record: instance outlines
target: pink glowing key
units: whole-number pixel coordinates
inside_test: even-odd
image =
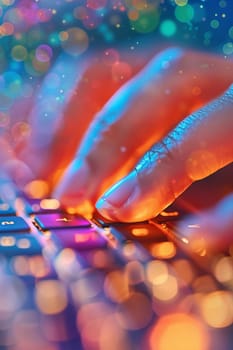
[[[63,248],[73,248],[79,250],[84,250],[96,248],[101,248],[105,246],[107,242],[105,238],[98,233],[95,229],[91,227],[92,228],[66,229],[52,230],[51,232],[54,237],[60,244]]]
[[[51,214],[45,214],[37,215],[34,219],[35,224],[39,229],[43,231],[53,229],[71,228],[90,227],[91,225],[89,221],[82,217],[77,215],[72,215],[61,213],[55,213]]]

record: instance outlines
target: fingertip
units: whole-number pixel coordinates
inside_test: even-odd
[[[136,189],[137,183],[136,177],[134,172],[118,182],[112,187],[98,200],[96,204],[96,208],[100,214],[109,220],[114,221],[123,221],[127,220],[126,210],[127,204]]]
[[[112,221],[129,222],[137,222],[146,220],[154,216],[154,212],[155,202],[153,196],[147,196],[143,193],[139,183],[136,171],[134,171],[124,178],[107,191],[96,203],[96,208],[101,215],[107,219]]]
[[[112,221],[120,221],[119,218],[118,213],[118,209],[116,208],[112,205],[104,198],[100,198],[97,202],[95,208],[96,206],[97,211],[106,219]]]

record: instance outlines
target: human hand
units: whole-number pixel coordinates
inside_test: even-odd
[[[118,183],[97,202],[97,207],[102,214],[110,219],[119,221],[135,221],[144,220],[156,215],[168,205],[194,181],[208,175],[232,160],[232,147],[230,135],[233,126],[228,114],[232,111],[231,89],[220,97],[232,82],[232,63],[222,58],[201,53],[185,52],[180,49],[168,49],[150,62],[139,74],[135,75],[145,63],[145,59],[134,61],[129,58],[124,67],[126,75],[113,75],[111,63],[103,64],[103,57],[85,62],[66,61],[64,78],[61,82],[63,89],[63,97],[60,101],[51,85],[51,79],[57,79],[64,70],[64,59],[61,60],[47,77],[39,92],[35,93],[35,100],[29,120],[32,127],[29,139],[16,147],[24,161],[18,161],[15,157],[9,162],[13,178],[20,173],[11,169],[17,169],[17,163],[23,169],[22,173],[29,175],[31,168],[36,177],[41,177],[54,184],[78,149],[75,159],[67,169],[64,177],[55,193],[66,206],[77,207],[77,211],[82,211],[83,204],[88,203],[88,209],[93,209],[96,201],[108,187],[114,184],[124,175],[129,174]],[[115,209],[104,199],[110,197],[110,204],[114,194]],[[79,167],[82,163],[87,164],[89,179],[84,169]],[[147,152],[132,171],[131,171],[144,152]],[[58,83],[54,85],[57,93],[61,87]],[[81,144],[83,133],[87,130],[86,137]],[[216,97],[219,97],[209,105],[204,105]],[[130,80],[118,91],[119,88],[126,80]],[[129,190],[133,190],[133,196],[129,195]],[[93,118],[93,125],[88,129]],[[134,74],[133,80],[128,79]]]
[[[126,84],[112,97],[95,118],[65,175],[55,191],[55,195],[67,206],[80,207],[87,200],[92,206],[108,187],[114,185],[97,203],[97,208],[103,216],[111,220],[124,221],[140,221],[155,216],[195,181],[205,177],[231,162],[233,155],[232,133],[233,125],[231,116],[233,90],[229,87],[233,80],[233,65],[231,61],[212,55],[193,52],[185,52],[180,49],[168,49],[152,60],[142,71]]]

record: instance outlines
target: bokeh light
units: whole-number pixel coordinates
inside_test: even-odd
[[[157,7],[153,8],[150,8],[142,10],[138,12],[138,17],[134,18],[136,19],[131,19],[132,28],[137,32],[142,33],[148,33],[152,32],[156,29],[159,24],[160,15]]]
[[[161,242],[159,243],[154,243],[154,244],[150,246],[150,251],[152,255],[156,258],[161,259],[169,259],[175,256],[176,254],[176,248],[173,242]]]
[[[16,61],[24,61],[27,57],[28,51],[27,53],[27,48],[25,46],[21,45],[16,45],[12,48],[11,52],[12,58]]]
[[[223,53],[226,55],[232,55],[233,53],[233,42],[228,42],[224,44],[223,47]]]
[[[0,27],[0,36],[9,36],[13,34],[14,32],[14,25],[10,22],[4,22]]]
[[[39,45],[36,50],[35,55],[38,61],[43,62],[49,62],[52,57],[53,52],[50,46],[46,45]]]
[[[175,0],[176,5],[180,6],[184,6],[187,5],[188,1],[189,0]]]
[[[176,277],[172,276],[173,275],[168,275],[166,280],[161,283],[157,284],[154,284],[152,290],[153,296],[157,299],[161,301],[171,301],[175,298],[177,297],[179,291],[178,287],[178,283]]]
[[[218,20],[215,19],[210,22],[210,26],[214,29],[217,29],[219,27],[220,23]]]
[[[61,45],[64,50],[64,51],[73,56],[78,56],[87,50],[89,42],[89,39],[87,34],[83,29],[79,28],[75,27],[77,28],[72,28],[68,30],[65,32],[60,33]]]
[[[175,10],[175,16],[177,19],[179,21],[183,23],[190,23],[194,16],[194,10],[192,6],[190,5],[187,5],[183,6],[177,6]]]
[[[165,36],[166,37],[171,37],[175,34],[177,29],[176,26],[175,22],[171,20],[167,19],[169,20],[165,20],[161,23],[160,28],[160,30],[161,34]]]
[[[105,5],[106,7],[107,1],[108,0],[87,0],[87,7],[89,7],[95,10],[97,10],[104,7]]]
[[[37,305],[41,312],[48,315],[52,315],[57,314],[61,312],[66,308],[68,300],[67,301],[67,296],[65,288],[63,284],[57,280],[44,280],[46,281],[41,281],[37,283],[35,291],[35,298]]]
[[[27,194],[32,198],[43,198],[47,196],[48,192],[48,185],[46,181],[42,180],[33,180],[26,185],[24,189]]]
[[[121,302],[127,299],[130,295],[130,291],[127,278],[126,279],[126,275],[121,272],[116,270],[111,272],[106,276],[104,284],[104,288],[106,296],[113,301],[117,302]]]
[[[232,283],[233,281],[233,262],[231,257],[221,257],[216,263],[215,267],[214,268],[214,273],[216,278],[219,282],[226,283]]]
[[[226,291],[217,291],[206,295],[202,298],[200,306],[203,317],[208,325],[215,328],[221,328],[229,326],[233,323],[233,293]]]
[[[141,350],[148,340],[150,350],[209,350],[209,329],[229,327],[233,322],[232,292],[219,290],[218,282],[232,289],[233,278],[232,257],[220,256],[213,266],[213,276],[206,274],[199,275],[199,270],[186,258],[176,258],[177,248],[171,241],[149,242],[151,262],[146,261],[144,248],[139,252],[137,243],[127,241],[122,249],[123,266],[115,266],[115,256],[110,248],[96,249],[89,253],[68,248],[57,251],[51,242],[55,232],[48,231],[40,235],[40,240],[48,242],[49,252],[56,252],[54,263],[59,280],[54,279],[47,260],[40,256],[15,256],[10,262],[10,271],[22,277],[22,281],[14,277],[6,278],[1,274],[0,293],[0,328],[8,327],[9,317],[13,318],[13,335],[20,345],[18,349],[49,350],[58,350],[57,340],[67,338],[67,329],[70,325],[70,317],[63,317],[72,302],[74,314],[77,318],[76,327],[80,334],[84,349],[116,350],[121,349],[127,350],[134,349],[133,339]],[[141,67],[141,57],[147,56],[145,43],[149,42],[150,49],[161,43],[178,43],[220,53],[230,59],[233,53],[233,27],[229,15],[229,2],[222,0],[208,7],[206,1],[196,2],[185,0],[162,1],[152,0],[118,0],[48,1],[2,0],[0,8],[1,21],[0,28],[0,132],[18,148],[31,134],[31,127],[27,119],[28,113],[18,113],[17,102],[22,106],[27,98],[30,103],[45,81],[48,95],[41,105],[48,122],[56,104],[61,107],[65,93],[66,69],[65,65],[58,71],[53,70],[59,57],[70,56],[68,60],[82,59],[84,54],[97,52],[114,85],[119,87],[135,74],[127,55],[135,54],[135,66]],[[35,180],[26,185],[25,190],[33,199],[30,208],[36,211],[60,210],[60,201],[46,197],[49,193],[48,184],[42,180]],[[209,172],[211,162],[214,166],[216,160],[213,154],[200,148],[189,157],[186,166],[187,173],[195,180]],[[14,235],[0,237],[0,247],[28,249],[32,243],[29,236],[18,238]],[[22,310],[28,294],[24,280],[35,278],[36,288],[33,300],[29,299],[31,309],[33,301],[39,310]],[[150,233],[147,228],[137,227],[132,229],[131,236],[139,240],[146,240]],[[81,207],[67,209],[72,213],[82,210],[86,215],[90,210],[91,204],[87,202]],[[99,77],[91,85],[102,90],[108,87]],[[203,92],[198,85],[191,87],[190,93],[198,98]],[[87,234],[75,233],[76,244],[86,240]],[[201,239],[194,248],[205,255]],[[195,309],[202,318],[202,322],[194,315],[187,314]],[[0,273],[2,273],[6,262],[1,255]],[[145,342],[140,342],[140,331],[146,332]],[[171,220],[173,215],[163,214],[164,220]],[[89,83],[85,75],[81,85]],[[181,309],[185,313],[170,313]],[[183,297],[183,287],[188,295]],[[59,176],[64,169],[58,169]],[[69,286],[69,300],[66,286]],[[112,239],[115,248],[117,241]],[[122,145],[121,152],[126,151]],[[229,251],[233,255],[232,246]]]
[[[205,350],[209,349],[209,341],[207,331],[198,319],[193,316],[190,316],[186,314],[178,313],[170,314],[166,316],[161,317],[157,323],[152,329],[150,333],[150,350]]]

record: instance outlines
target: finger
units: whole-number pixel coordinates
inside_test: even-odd
[[[50,161],[50,148],[51,148],[56,134],[62,122],[65,107],[71,97],[71,95],[74,90],[75,86],[81,78],[85,67],[84,63],[76,59],[72,59],[63,55],[57,62],[51,72],[49,72],[35,94],[33,106],[28,117],[31,128],[30,136],[20,155],[24,159],[30,164],[34,171],[39,176],[44,177],[47,171],[51,170],[49,165]]]
[[[139,221],[147,219],[157,215],[162,210],[170,204],[189,186],[195,181],[204,178],[222,167],[230,163],[233,159],[233,141],[232,137],[233,127],[233,120],[232,116],[233,106],[233,85],[226,93],[205,107],[186,118],[161,142],[155,145],[145,156],[133,172],[109,190],[97,204],[97,208],[101,214],[109,219],[121,221]]]
[[[117,51],[112,52],[108,50],[100,53],[75,59],[65,56],[61,56],[56,64],[46,77],[37,95],[30,117],[30,123],[32,126],[32,133],[27,147],[27,160],[33,167],[38,175],[54,183],[73,158],[76,150],[85,132],[94,116],[102,107],[109,98],[126,80],[130,78],[133,71],[137,71],[138,67],[143,64],[142,60],[138,60],[131,68],[124,59]]]
[[[230,247],[233,242],[233,193],[231,193],[214,207],[210,209],[205,211],[199,215],[189,217],[180,223],[178,227],[179,234],[182,236],[183,240],[185,239],[186,244],[190,251],[198,253],[207,249],[209,251],[224,250]]]
[[[154,142],[158,141],[193,109],[223,92],[229,85],[232,80],[232,62],[225,61],[221,58],[204,54],[190,52],[186,53],[179,49],[172,48],[167,50],[154,59],[144,70],[117,92],[97,116],[83,141],[75,159],[66,172],[62,181],[55,193],[65,205],[75,205],[87,198],[93,203],[104,190],[129,171],[139,158]]]

